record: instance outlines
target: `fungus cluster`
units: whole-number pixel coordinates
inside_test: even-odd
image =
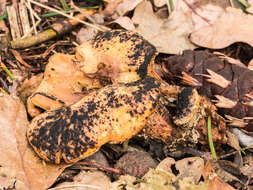
[[[213,117],[212,121],[218,132],[224,130],[224,121],[216,115],[214,111],[210,111],[213,107],[204,97],[200,97],[195,89],[183,90],[180,96],[181,87],[168,85],[154,72],[154,60],[157,52],[152,45],[136,33],[130,31],[114,30],[104,33],[100,33],[93,39],[80,45],[76,51],[76,55],[69,55],[57,54],[52,57],[46,67],[43,80],[38,88],[28,99],[28,111],[31,116],[36,116],[30,124],[27,130],[27,139],[35,151],[42,159],[58,164],[63,160],[68,163],[80,160],[96,152],[104,143],[120,143],[129,139],[141,131],[153,138],[159,139],[172,146],[176,145],[179,141],[185,142],[190,141],[195,143],[202,135],[194,135],[202,131],[201,127],[209,112]],[[160,102],[178,97],[178,114],[172,123],[168,109]],[[220,134],[217,139],[224,140],[224,134]],[[40,115],[41,109],[46,111]],[[182,127],[174,127],[175,123]]]

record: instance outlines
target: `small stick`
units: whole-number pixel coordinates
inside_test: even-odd
[[[10,49],[12,53],[19,62],[27,68],[33,71],[40,70],[35,68],[34,68],[23,60],[23,59],[18,51],[11,49]]]
[[[68,18],[75,20],[81,23],[94,28],[100,31],[103,31],[104,33],[105,30],[98,26],[93,24],[91,24],[80,19],[76,17],[71,16],[65,13],[51,7],[47,6],[35,1],[31,0],[29,0],[30,2],[43,8],[47,9],[51,11],[53,11]]]
[[[81,9],[82,8],[77,7],[72,0],[70,2],[71,7],[75,9],[77,11],[78,11],[85,16],[88,20],[94,24],[96,24],[95,20]]]
[[[105,166],[100,164],[96,162],[92,162],[91,160],[91,162],[87,161],[82,161],[78,162],[78,164],[83,165],[93,166],[99,169],[102,169],[106,171],[112,172],[118,174],[122,174],[122,171],[118,169]]]
[[[52,25],[52,28],[44,31],[35,35],[28,37],[11,41],[10,44],[11,48],[16,49],[21,48],[25,48],[30,47],[34,45],[38,44],[51,39],[59,35],[63,34],[72,29],[72,27],[80,23],[75,19],[74,20],[72,19],[73,20],[64,21],[60,23],[56,23]],[[81,14],[74,16],[79,19],[77,20],[84,19],[85,19],[85,16]],[[95,12],[92,10],[88,11],[87,10],[87,14],[92,14]]]
[[[66,185],[61,187],[57,187],[48,189],[49,190],[55,190],[66,189],[66,188],[70,189],[71,187],[71,189],[77,187],[77,188],[80,187],[84,187],[86,189],[87,188],[91,189],[89,188],[93,189],[97,189],[101,190],[101,187],[96,186],[92,185],[84,184],[76,184],[74,185]]]
[[[33,24],[33,30],[35,34],[37,34],[36,23],[35,22],[34,13],[32,12],[34,12],[31,6],[30,0],[27,1],[27,6],[30,12],[30,16]]]

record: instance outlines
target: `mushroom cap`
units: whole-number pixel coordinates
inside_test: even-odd
[[[132,82],[143,79],[147,76],[149,71],[148,66],[153,63],[156,55],[156,48],[141,36],[136,33],[131,31],[119,30],[113,30],[111,31],[98,33],[93,39],[84,43],[77,47],[76,52],[76,57],[79,62],[81,69],[85,74],[90,75],[104,75],[111,78],[113,82],[127,83]]]
[[[66,162],[74,162],[84,158],[96,152],[104,143],[119,143],[129,139],[140,131],[145,125],[149,117],[157,108],[157,103],[161,95],[159,91],[160,82],[156,79],[147,77],[148,78],[133,83],[123,84],[115,84],[104,87],[87,95],[78,102],[70,106],[64,107],[58,109],[45,112],[34,118],[29,126],[27,130],[27,137],[29,142],[39,156],[45,160],[59,164],[62,158]]]
[[[46,110],[50,110],[58,108],[63,106],[70,105],[80,100],[84,96],[82,92],[85,87],[86,89],[93,88],[100,88],[101,86],[97,80],[86,77],[76,64],[73,62],[74,56],[57,53],[50,57],[49,62],[46,66],[43,79],[41,83],[34,93],[27,99],[28,113],[33,117],[41,113],[41,109]]]

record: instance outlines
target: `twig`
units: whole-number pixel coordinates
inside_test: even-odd
[[[97,186],[91,185],[81,184],[78,184],[74,185],[66,185],[66,186],[51,188],[47,190],[57,190],[69,188],[80,187],[90,188],[97,189],[101,190],[102,188]]]
[[[118,169],[105,166],[100,164],[96,162],[92,162],[91,160],[91,162],[87,161],[81,161],[77,163],[81,165],[86,165],[95,167],[99,169],[102,169],[106,171],[112,172],[118,174],[122,174],[122,171]]]
[[[68,5],[65,0],[60,0],[60,2],[62,6],[65,11],[68,10],[70,10],[70,7]]]
[[[47,6],[35,1],[31,0],[29,0],[30,2],[43,8],[47,9],[51,11],[57,12],[57,13],[66,17],[77,21],[81,23],[94,28],[100,31],[104,31],[102,32],[106,31],[97,25],[91,24],[80,19],[76,17],[71,16],[60,11],[51,7]]]
[[[247,1],[243,0],[236,0],[246,8],[249,8],[250,6],[250,5]]]
[[[71,0],[70,3],[71,7],[78,11],[82,14],[91,22],[95,24],[96,24],[95,20],[86,13],[81,9],[75,5],[73,1]]]
[[[79,24],[79,22],[75,20],[71,19],[71,20],[60,22],[62,23],[56,23],[52,25],[52,28],[37,34],[33,36],[15,40],[16,41],[11,41],[10,44],[11,48],[15,49],[22,48],[26,48],[43,42],[51,39],[57,36],[57,35],[61,35],[67,32],[72,29],[75,25]],[[76,16],[79,20],[81,19],[85,19],[85,16],[81,14],[76,15]],[[87,11],[88,14],[92,14],[95,12],[92,10]]]
[[[234,154],[238,153],[239,151],[240,150],[236,150],[230,153],[228,153],[219,157],[219,159],[223,159]],[[251,146],[248,146],[242,149],[241,152],[243,150],[244,151],[248,149],[253,148],[253,145],[249,145]]]
[[[26,4],[29,10],[31,19],[33,24],[34,33],[37,34],[36,24],[35,21],[33,12],[34,12],[31,6],[30,0],[27,0],[27,3]]]
[[[25,62],[18,51],[11,49],[10,49],[12,53],[19,62],[27,68],[33,71],[40,70],[35,68],[34,68],[30,65]]]
[[[217,160],[217,157],[213,142],[212,136],[211,125],[211,118],[212,117],[208,116],[207,128],[208,134],[208,138],[210,150],[212,154],[213,159],[216,163]]]

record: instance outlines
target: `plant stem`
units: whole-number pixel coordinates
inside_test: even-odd
[[[208,139],[210,150],[212,154],[213,159],[216,163],[217,160],[217,157],[213,142],[211,128],[211,118],[212,117],[208,116],[207,127],[208,135]]]
[[[1,63],[1,67],[6,73],[10,78],[12,80],[14,80],[14,76],[12,74],[5,65],[6,64]]]

